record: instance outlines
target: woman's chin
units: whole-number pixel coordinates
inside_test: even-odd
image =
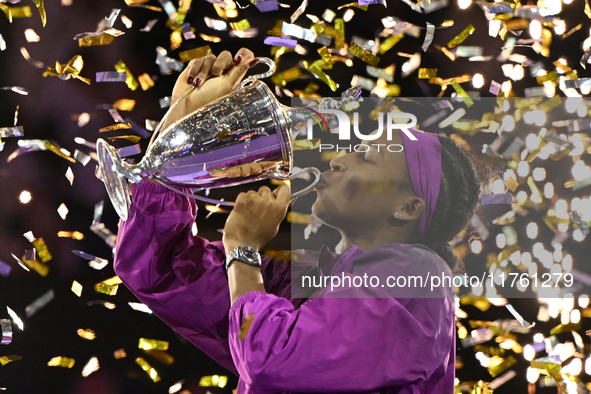
[[[328,215],[326,213],[325,209],[323,209],[323,206],[321,201],[317,200],[312,206],[311,208],[311,212],[314,216],[315,217],[323,223],[323,224],[330,225],[326,220]]]

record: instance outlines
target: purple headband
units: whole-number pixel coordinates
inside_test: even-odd
[[[412,140],[407,134],[405,130],[400,130],[402,137],[407,164],[408,169],[413,187],[416,195],[425,201],[426,207],[424,214],[419,218],[419,240],[426,231],[433,215],[437,201],[440,189],[442,160],[441,157],[441,146],[437,135],[435,134],[409,129],[408,131],[414,136],[416,140]]]

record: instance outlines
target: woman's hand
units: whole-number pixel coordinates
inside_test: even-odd
[[[216,177],[234,178],[241,177],[247,177],[253,175],[258,174],[277,166],[282,163],[278,161],[261,161],[259,162],[249,163],[241,165],[231,167],[225,170],[214,170],[210,172],[210,175]]]
[[[172,95],[171,105],[173,104],[192,86],[197,87],[191,93],[172,110],[165,122],[162,129],[193,112],[197,109],[230,93],[234,87],[238,85],[244,77],[249,68],[257,64],[253,52],[245,48],[241,48],[233,59],[230,51],[223,51],[217,56],[211,53],[201,58],[193,59],[177,79]]]
[[[237,246],[250,246],[258,251],[270,241],[277,233],[281,222],[286,214],[291,195],[289,187],[284,183],[272,192],[268,187],[264,186],[260,188],[258,192],[254,191],[239,194],[236,203],[225,224],[223,239],[224,246],[227,254]]]

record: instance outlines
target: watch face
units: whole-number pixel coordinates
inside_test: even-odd
[[[242,253],[247,259],[252,260],[256,260],[256,257],[257,253],[254,249],[250,247],[247,247],[242,250]]]

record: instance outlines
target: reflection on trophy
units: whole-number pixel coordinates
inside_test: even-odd
[[[314,189],[321,172],[315,168],[306,168],[292,176],[293,165],[292,140],[300,130],[292,130],[292,121],[296,118],[298,124],[305,124],[305,118],[310,116],[310,111],[304,108],[290,108],[280,104],[267,86],[257,79],[270,76],[275,70],[275,62],[266,58],[259,58],[261,63],[267,64],[270,69],[266,73],[248,77],[231,93],[199,109],[176,122],[160,133],[160,129],[169,111],[155,131],[144,158],[137,165],[131,165],[120,158],[116,150],[103,139],[97,140],[97,151],[101,174],[111,200],[121,219],[126,220],[131,202],[129,181],[139,183],[143,177],[152,179],[175,191],[204,201],[233,206],[232,202],[222,202],[183,192],[180,188],[191,188],[196,192],[206,189],[233,186],[265,179],[289,180],[310,172],[316,179],[304,189],[292,194],[292,201]],[[322,99],[326,106],[339,107],[357,99],[360,89],[351,89],[344,93],[341,102],[331,99]],[[189,90],[173,106],[178,104],[190,91]]]

